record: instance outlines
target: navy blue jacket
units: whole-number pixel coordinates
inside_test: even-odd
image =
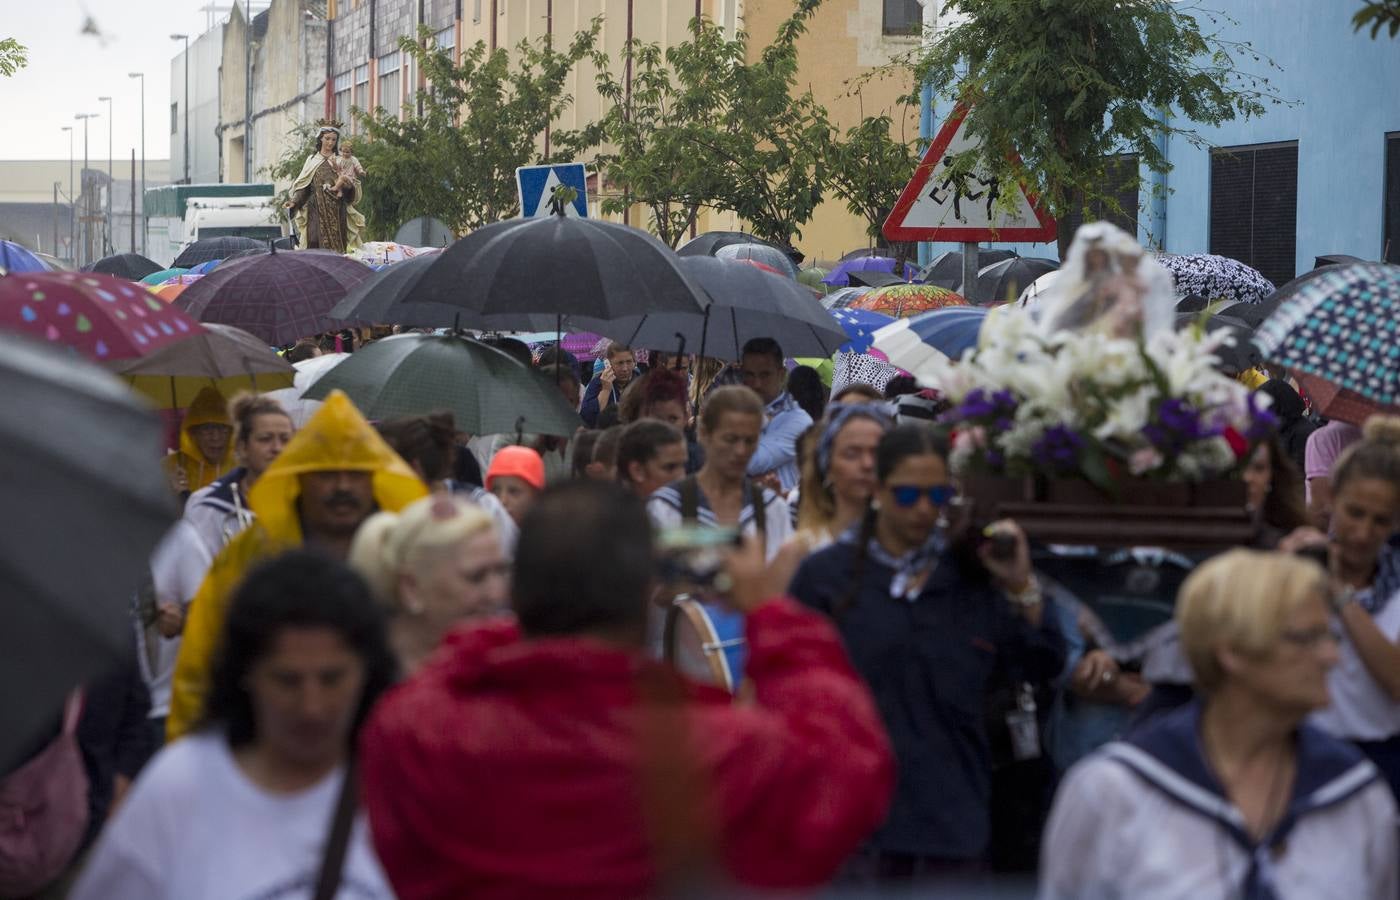
[[[950,554],[945,554],[914,603],[890,597],[889,587],[895,570],[869,556],[865,561],[860,586],[849,606],[844,605],[851,592],[856,551],[854,544],[839,542],[806,558],[789,592],[806,605],[833,616],[855,667],[870,687],[892,741],[898,764],[897,785],[890,816],[870,841],[878,851],[960,860],[980,859],[985,853],[990,836],[991,762],[985,723],[986,700],[995,675],[1033,683],[1054,679],[1064,664],[1065,644],[1047,597],[1041,629],[1034,629],[995,586],[966,577]]]

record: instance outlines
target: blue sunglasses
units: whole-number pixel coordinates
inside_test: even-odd
[[[925,488],[914,486],[892,486],[890,490],[896,505],[902,508],[910,508],[917,504],[921,497],[927,497],[931,504],[937,507],[946,506],[956,495],[956,490],[950,485],[945,484]]]

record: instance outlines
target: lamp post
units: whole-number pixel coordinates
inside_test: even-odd
[[[187,185],[190,183],[189,141],[189,60],[188,56],[189,44],[188,34],[171,34],[171,40],[184,40],[183,64],[184,72],[184,176],[183,183]]]
[[[102,255],[106,256],[109,245],[114,247],[114,238],[112,234],[112,197],[114,190],[113,144],[112,140],[113,128],[113,105],[111,96],[98,97],[98,102],[107,102],[109,109],[109,159],[107,195],[103,236],[103,248]]]
[[[70,176],[68,190],[68,202],[70,214],[70,241],[68,247],[68,258],[71,263],[73,249],[75,241],[75,205],[74,182],[74,143],[73,126],[62,126],[61,130],[68,132],[70,140]]]
[[[84,164],[83,171],[86,172],[88,165],[88,120],[99,115],[94,113],[81,113],[75,115],[75,120],[82,120],[84,124]],[[91,261],[87,258],[86,245],[90,237],[85,228],[85,241],[84,252],[80,259],[79,265],[84,265]],[[85,206],[89,205],[85,188],[82,193],[84,200]],[[85,220],[89,217],[84,216]]]
[[[141,210],[142,224],[141,253],[146,256],[147,250],[147,227],[145,209],[144,209],[146,185],[144,138],[145,137],[144,100],[144,72],[131,72],[128,77],[141,79]]]

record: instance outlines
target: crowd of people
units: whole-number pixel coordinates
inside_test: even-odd
[[[1259,444],[1242,476],[1259,526],[1254,544],[1182,566],[1169,665],[1146,665],[1106,636],[1089,600],[1045,573],[1042,554],[1011,519],[972,525],[972,498],[954,475],[936,400],[907,379],[824,395],[771,338],[752,339],[734,365],[611,344],[598,364],[498,337],[491,341],[555,383],[586,425],[575,436],[462,434],[446,413],[371,423],[338,391],[301,427],[270,397],[203,392],[189,408],[166,470],[185,511],[151,559],[151,580],[132,601],[134,664],[82,689],[6,780],[21,775],[56,742],[76,741],[87,781],[82,833],[13,895],[81,898],[368,898],[734,896],[736,891],[832,889],[860,896],[892,886],[961,887],[1004,875],[1037,878],[1044,898],[1396,897],[1399,887],[1396,799],[1400,779],[1400,420],[1377,415],[1363,428],[1314,422],[1285,372],[1262,387],[1280,411],[1281,433]]]

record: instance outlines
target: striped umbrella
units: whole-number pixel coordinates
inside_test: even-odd
[[[908,318],[897,320],[876,332],[873,343],[874,349],[884,352],[892,364],[907,371],[915,372],[934,356],[959,359],[965,351],[976,347],[989,307],[948,307]]]

